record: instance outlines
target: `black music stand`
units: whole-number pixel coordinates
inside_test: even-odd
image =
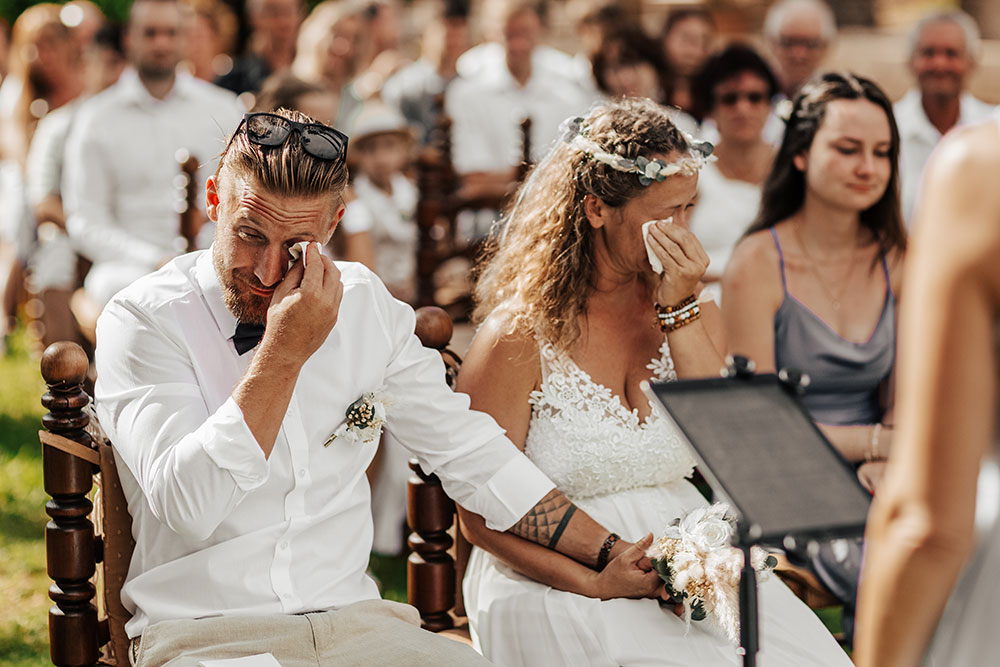
[[[871,497],[858,480],[854,470],[823,436],[798,398],[809,378],[794,371],[755,375],[752,362],[737,356],[723,378],[668,382],[652,381],[643,387],[657,409],[676,425],[691,447],[700,471],[719,498],[729,504],[738,518],[734,545],[745,553],[740,585],[740,642],[745,666],[754,667],[759,646],[756,578],[750,559],[750,547],[758,542],[789,547],[841,537],[862,536]]]

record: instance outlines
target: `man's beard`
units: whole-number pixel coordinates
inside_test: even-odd
[[[168,80],[175,74],[177,63],[169,64],[155,64],[146,62],[144,63],[137,63],[136,68],[142,79],[150,81],[163,81]]]
[[[237,271],[227,271],[215,260],[216,272],[222,287],[223,297],[226,306],[239,322],[250,324],[265,325],[267,313],[271,299],[246,291],[247,284],[260,289],[266,289],[255,276]]]

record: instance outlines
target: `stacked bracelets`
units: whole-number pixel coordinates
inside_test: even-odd
[[[673,306],[663,306],[656,304],[655,306],[660,327],[664,333],[672,332],[700,318],[700,308],[693,294],[677,304]]]

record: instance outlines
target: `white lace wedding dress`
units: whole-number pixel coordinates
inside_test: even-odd
[[[629,412],[609,389],[596,383],[569,358],[556,354],[551,345],[541,345],[542,379],[540,390],[531,394],[532,414],[524,452],[586,513],[627,540],[634,541],[651,531],[658,535],[675,517],[708,503],[685,478],[692,473],[694,461],[672,425],[655,411],[641,424],[636,410]],[[740,665],[735,646],[693,623],[688,631],[683,621],[651,600],[620,599],[603,601],[555,589],[518,574],[486,552],[474,548],[464,580],[465,603],[476,647],[498,666],[669,665]],[[763,667],[853,664],[814,614],[773,575],[760,585],[761,647],[759,662]],[[657,378],[677,379],[665,341],[659,357],[647,366]]]

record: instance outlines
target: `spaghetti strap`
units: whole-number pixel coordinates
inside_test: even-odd
[[[787,286],[785,272],[785,267],[782,249],[779,242],[775,229],[772,226],[768,231],[770,232],[775,246],[778,253],[782,284],[784,291],[787,292]]]
[[[881,256],[881,261],[885,278],[888,293],[895,298],[895,296],[892,288],[891,279],[886,257],[884,253]]]

